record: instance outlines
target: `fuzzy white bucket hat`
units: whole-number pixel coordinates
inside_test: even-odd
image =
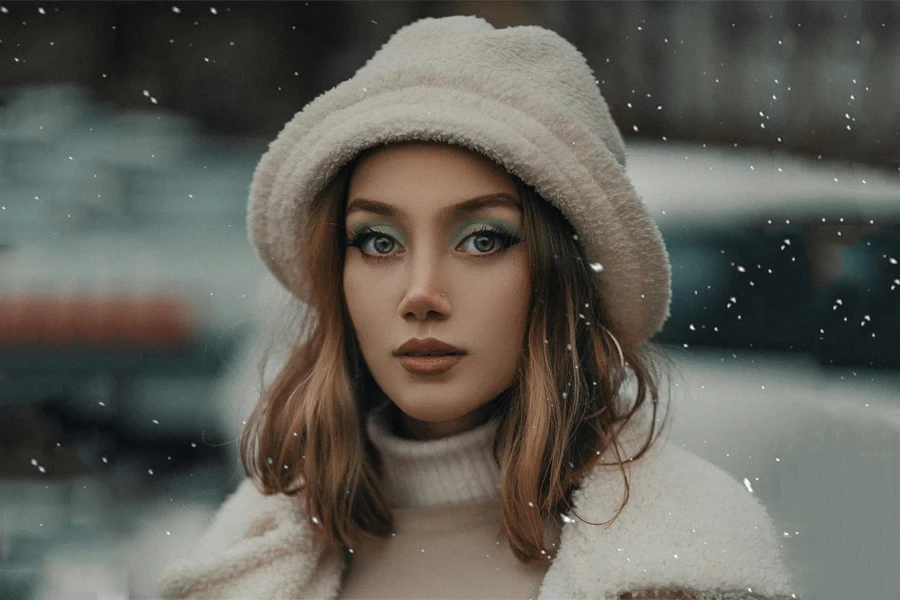
[[[402,27],[350,78],[312,100],[288,122],[259,161],[250,189],[247,228],[255,251],[280,282],[300,300],[306,300],[301,257],[305,209],[341,167],[369,147],[393,142],[427,140],[459,145],[485,155],[521,179],[561,211],[575,231],[596,278],[610,330],[625,344],[645,340],[660,330],[669,313],[671,269],[662,236],[625,173],[625,145],[583,54],[557,33],[538,26],[521,26],[498,29],[475,15],[421,19]]]

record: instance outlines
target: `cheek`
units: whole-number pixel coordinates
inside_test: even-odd
[[[363,259],[353,256],[349,256],[349,251],[343,269],[343,278],[342,283],[345,297],[348,307],[352,310],[357,310],[365,307],[367,296],[373,293],[377,288],[378,283],[377,278],[372,277],[367,271],[364,264],[360,264]]]
[[[367,309],[371,310],[371,306],[365,301],[368,285],[365,277],[362,276],[361,270],[351,264],[344,267],[343,276],[343,288],[345,300],[349,314],[356,330],[361,333],[360,326],[364,329],[366,324],[371,322],[366,313]]]
[[[525,329],[528,323],[528,309],[530,302],[531,286],[529,274],[522,262],[494,277],[490,286],[485,288],[490,291],[488,296],[481,298],[486,309],[483,316],[484,320],[485,330],[493,331],[497,339],[514,346],[519,346],[522,341]]]
[[[390,292],[384,277],[374,276],[372,270],[349,261],[343,272],[343,293],[348,312],[362,350],[369,356],[384,340],[385,329],[390,326],[390,319],[393,314],[390,306],[386,304],[390,299]]]

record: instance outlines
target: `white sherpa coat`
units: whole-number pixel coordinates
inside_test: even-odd
[[[764,505],[725,471],[694,454],[660,438],[648,455],[629,464],[630,498],[621,515],[609,527],[586,524],[574,517],[563,522],[558,555],[548,570],[540,589],[539,600],[566,598],[614,600],[626,592],[677,589],[698,600],[789,600],[800,597],[782,560],[780,538]],[[327,548],[314,541],[298,500],[283,495],[263,496],[248,478],[222,504],[189,558],[167,566],[159,583],[160,596],[169,599],[336,599],[345,563],[343,549]],[[622,501],[625,482],[619,469],[600,464],[573,494],[576,513],[589,522],[609,521]]]

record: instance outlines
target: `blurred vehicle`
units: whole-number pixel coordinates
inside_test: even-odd
[[[783,534],[785,559],[805,600],[894,599],[900,592],[900,384],[900,175],[858,166],[807,159],[778,152],[662,143],[630,142],[627,171],[665,237],[673,271],[672,314],[658,338],[677,367],[666,391],[671,422],[665,437],[726,470],[764,503]]]
[[[119,443],[217,439],[213,388],[253,315],[251,301],[255,279],[263,269],[247,241],[244,222],[247,189],[264,141],[231,139],[226,142],[201,136],[195,123],[184,117],[156,109],[118,111],[94,101],[86,89],[68,84],[5,90],[0,111],[0,288],[0,414],[25,419],[36,407],[50,403],[68,431],[101,427],[110,437],[123,436]],[[29,446],[15,451],[27,454],[39,450]],[[11,473],[0,463],[0,474]]]
[[[222,479],[221,404],[216,394],[221,375],[241,341],[253,327],[256,278],[265,271],[247,241],[245,223],[247,188],[266,141],[201,137],[194,122],[161,109],[116,111],[93,100],[86,89],[65,84],[0,90],[0,516],[0,597],[9,599],[98,597],[153,597],[154,577],[168,555],[166,542],[200,523],[171,498],[186,493],[195,502],[230,485]],[[144,527],[142,519],[155,514],[157,521]]]
[[[665,343],[810,352],[824,364],[900,368],[900,175],[857,165],[805,159],[780,152],[638,142],[630,144],[627,170],[663,233],[671,259],[673,274],[672,315],[657,340]]]

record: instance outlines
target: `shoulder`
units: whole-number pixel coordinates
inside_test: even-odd
[[[602,597],[653,589],[694,590],[733,588],[737,591],[751,588],[767,597],[790,597],[790,578],[781,558],[781,540],[763,503],[727,472],[706,460],[661,438],[644,457],[626,464],[628,479],[628,501],[618,518],[607,525],[592,525],[571,514],[563,527],[559,556],[567,562],[568,576],[585,585]],[[587,522],[602,523],[612,519],[625,498],[625,484],[621,469],[608,464],[599,464],[585,479],[573,495],[574,512]]]
[[[764,504],[741,483],[725,470],[703,458],[664,439],[659,439],[646,456],[626,465],[629,500],[621,516],[630,516],[622,525],[651,530],[660,526],[681,534],[702,532],[708,542],[715,540],[722,534],[722,543],[739,537],[743,545],[756,542],[761,550],[770,550],[774,525]],[[577,506],[600,517],[604,511],[613,510],[604,520],[611,518],[622,501],[625,488],[622,472],[616,466],[602,465],[586,477],[574,500]]]
[[[319,550],[314,546],[308,522],[297,499],[283,494],[266,495],[260,492],[253,481],[246,477],[215,511],[211,521],[187,556],[167,566],[156,584],[162,598],[192,598],[197,596],[238,597],[251,591],[242,587],[244,581],[248,583],[263,570],[278,574],[289,573],[290,579],[277,582],[272,577],[272,583],[288,589],[308,576]],[[253,587],[254,593],[259,593],[259,588]]]
[[[230,493],[216,510],[209,526],[198,544],[198,548],[208,541],[218,548],[245,539],[261,535],[272,528],[278,516],[290,518],[294,508],[290,498],[280,495],[264,495],[250,478],[244,478],[234,491]]]
[[[633,525],[677,525],[683,528],[688,526],[710,534],[725,529],[732,538],[736,533],[750,536],[762,526],[773,525],[764,504],[727,471],[703,458],[661,437],[644,457],[626,463],[629,500],[621,516],[628,514]],[[611,509],[610,519],[622,501],[625,487],[622,471],[614,464],[602,463],[586,476],[573,498],[575,506],[598,514]],[[627,450],[621,457],[626,460],[630,455]],[[613,456],[608,453],[603,457],[609,460]]]

